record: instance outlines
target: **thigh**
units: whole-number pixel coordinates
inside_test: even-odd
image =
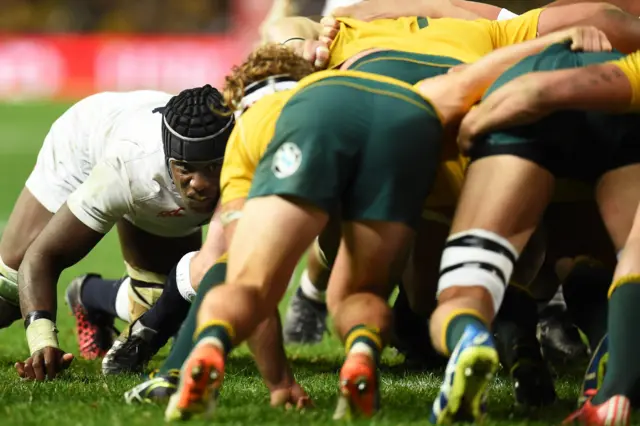
[[[631,182],[638,182],[640,178],[640,164],[625,166],[607,173],[600,179],[596,191],[596,197],[604,223],[613,242],[616,251],[622,250],[629,238],[640,200],[640,186],[629,184]]]
[[[451,234],[477,228],[493,232],[505,238],[521,253],[529,238],[542,219],[542,215],[552,195],[554,179],[551,173],[533,162],[511,155],[488,156],[473,162],[469,167],[452,226]]]
[[[123,219],[117,223],[118,234],[124,259],[132,268],[166,276],[185,254],[200,250],[202,243],[201,231],[184,237],[171,238],[153,235],[136,227],[128,221]]]

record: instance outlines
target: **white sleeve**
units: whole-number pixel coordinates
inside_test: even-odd
[[[68,206],[72,213],[84,224],[97,232],[106,234],[123,216],[133,210],[133,199],[127,171],[123,162],[117,159],[110,159],[99,162],[93,169],[87,180],[70,195],[67,201]]]
[[[499,13],[498,18],[497,16],[497,21],[507,20],[512,19],[519,16],[519,15],[512,12],[507,9],[503,8]]]

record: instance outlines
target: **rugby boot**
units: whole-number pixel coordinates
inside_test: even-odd
[[[514,391],[515,405],[521,407],[539,407],[551,405],[556,401],[557,396],[555,391],[553,379],[546,363],[540,359],[526,359],[522,358],[511,369],[510,374]]]
[[[563,421],[563,425],[603,426],[627,426],[630,424],[631,410],[630,400],[626,397],[621,395],[617,395],[598,405],[593,405],[590,399],[586,401],[583,406]]]
[[[542,348],[545,358],[552,360],[563,362],[567,362],[575,359],[581,356],[586,356],[588,352],[588,348],[582,340],[578,330],[572,323],[567,312],[560,308],[551,306],[544,309],[540,314],[540,320],[537,327],[537,336]]]
[[[379,386],[377,369],[375,363],[370,356],[360,353],[348,355],[340,371],[339,386],[339,396],[337,406],[333,418],[335,420],[344,419],[349,420],[359,417],[372,417],[379,409]]]
[[[509,372],[513,388],[513,392],[516,406],[525,408],[534,407],[539,407],[552,404],[556,399],[556,395],[552,376],[548,365],[542,357],[540,345],[535,335],[535,327],[527,328],[512,321],[506,321],[498,317],[494,322],[495,337],[502,365]]]
[[[162,402],[168,400],[177,390],[177,386],[179,382],[180,374],[179,370],[171,370],[166,374],[161,374],[152,373],[147,380],[131,389],[124,394],[126,404],[143,403],[149,403]]]
[[[155,339],[157,331],[143,325],[139,319],[130,325],[128,332],[123,332],[113,344],[105,356],[102,362],[102,371],[104,375],[118,374],[123,373],[139,373],[143,372],[151,358],[158,352],[160,348]]]
[[[208,417],[214,412],[223,381],[225,364],[225,358],[221,349],[204,339],[197,344],[183,366],[180,375],[180,381],[177,392],[171,396],[164,416],[167,421],[187,420],[194,416]]]
[[[392,329],[390,346],[394,348],[405,357],[404,363],[407,368],[419,371],[437,368],[444,368],[446,364],[447,359],[437,352],[433,346],[429,337],[429,321],[428,316],[418,314],[412,311],[405,296],[401,290],[392,309],[394,319]]]
[[[291,299],[287,310],[283,327],[283,337],[285,343],[290,343],[313,344],[321,342],[326,331],[327,305],[308,299],[299,287]]]
[[[606,370],[608,359],[608,335],[605,335],[596,348],[592,356],[586,371],[583,381],[578,401],[579,406],[584,405],[589,398],[596,393],[601,386],[603,382]]]
[[[93,310],[89,310],[82,305],[81,298],[82,287],[87,278],[97,275],[92,274],[88,274],[74,278],[66,289],[65,300],[75,318],[80,357],[90,360],[102,358],[110,349],[118,332],[114,325],[115,317],[105,312]]]
[[[499,366],[499,356],[492,337],[487,331],[478,329],[475,325],[467,325],[462,336],[453,351],[446,368],[444,380],[439,393],[434,402],[430,418],[431,424],[446,425],[456,422],[480,422],[484,416],[487,388]]]

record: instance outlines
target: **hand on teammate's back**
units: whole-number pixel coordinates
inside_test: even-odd
[[[74,357],[73,355],[58,348],[50,347],[46,347],[37,351],[24,362],[16,362],[15,367],[19,376],[24,379],[42,381],[46,379],[53,379],[61,372],[69,367]]]
[[[491,94],[478,105],[466,114],[461,123],[458,136],[458,144],[462,152],[467,152],[472,146],[476,137],[498,130],[532,123],[539,120],[547,113],[540,103],[542,89],[536,78],[536,72],[515,79],[501,87]]]
[[[572,51],[599,52],[612,50],[612,46],[605,33],[593,26],[578,26],[563,30],[550,34],[550,36],[557,38],[558,42],[572,42],[571,47]]]

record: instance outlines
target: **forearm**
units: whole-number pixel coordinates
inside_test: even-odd
[[[264,26],[262,30],[262,38],[264,43],[282,43],[291,38],[300,38],[313,40],[317,40],[321,33],[322,27],[319,23],[315,22],[308,18],[302,17],[289,17],[276,20]]]
[[[626,76],[617,66],[610,64],[601,64],[580,68],[557,71],[535,73],[530,78],[535,78],[538,89],[538,100],[541,109],[551,112],[559,110],[575,109],[580,110],[594,110],[613,113],[629,111],[632,97],[632,88]]]
[[[288,361],[284,349],[282,337],[282,328],[279,314],[276,312],[261,323],[248,340],[248,345],[255,358],[256,364],[266,384],[270,391],[278,388],[290,386],[294,381],[293,375]]]
[[[465,91],[466,107],[469,108],[481,99],[482,95],[497,78],[509,68],[524,58],[538,53],[553,44],[561,41],[566,37],[561,33],[553,33],[546,36],[522,43],[516,44],[498,49],[487,55],[463,70],[460,74],[463,85],[461,89]]]
[[[472,1],[458,0],[450,0],[453,5],[466,10],[481,18],[492,20],[496,20],[502,9],[496,6]]]
[[[21,310],[23,317],[30,312],[38,310],[46,311],[51,313],[55,316],[57,308],[56,285],[62,269],[58,266],[52,257],[38,252],[27,251],[25,257],[19,270],[18,285]]]
[[[439,1],[435,0],[424,0],[415,2],[415,8],[404,16],[424,16],[434,18],[451,18],[469,20],[475,20],[483,17],[483,16],[464,6],[469,2],[452,0]]]

